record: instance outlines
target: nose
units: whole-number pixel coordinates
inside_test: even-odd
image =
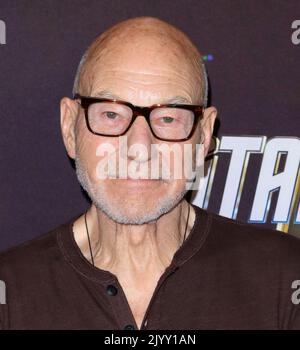
[[[136,145],[133,148],[138,150],[137,154],[129,154],[128,159],[137,161],[138,162],[145,162],[151,159],[151,143],[153,143],[154,138],[151,131],[149,126],[144,116],[140,115],[137,116],[127,134],[127,145],[129,150],[132,145]],[[140,147],[136,146],[140,144]]]

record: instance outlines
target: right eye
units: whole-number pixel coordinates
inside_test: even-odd
[[[114,119],[119,115],[117,113],[109,111],[108,111],[104,113],[105,116],[110,119]]]

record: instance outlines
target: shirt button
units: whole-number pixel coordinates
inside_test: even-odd
[[[107,294],[111,296],[115,296],[118,292],[118,289],[113,285],[108,285],[107,288]]]
[[[132,325],[126,325],[124,328],[124,330],[133,330],[136,328]]]

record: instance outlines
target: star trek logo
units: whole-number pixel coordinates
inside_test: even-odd
[[[271,223],[276,224],[300,224],[300,201],[299,197],[300,187],[300,173],[299,169],[300,159],[300,139],[296,137],[274,137],[267,140],[267,136],[223,136],[220,140],[216,138],[213,155],[210,160],[206,161],[207,165],[207,169],[204,180],[200,183],[199,190],[193,200],[195,204],[205,209],[207,208],[215,174],[217,170],[218,159],[222,154],[227,153],[231,155],[228,170],[227,168],[226,180],[220,207],[219,214],[228,218],[236,219],[244,183],[248,168],[249,157],[253,154],[262,154],[262,159],[260,167],[260,171],[257,182],[253,187],[254,197],[248,220],[249,223],[266,223],[272,197],[275,192],[278,192],[277,202]]]

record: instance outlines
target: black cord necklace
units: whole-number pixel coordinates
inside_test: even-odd
[[[89,248],[90,250],[91,260],[94,267],[94,261],[92,251],[90,239],[88,228],[86,216],[87,214],[87,210],[85,213],[85,220],[86,230],[88,238]]]
[[[94,264],[94,260],[92,252],[90,237],[87,223],[87,219],[86,218],[88,209],[87,209],[84,216],[85,220],[86,231],[88,239],[89,248],[91,257],[92,265],[95,266]],[[182,245],[185,240],[186,238],[188,224],[189,220],[190,212],[190,204],[188,204],[188,215],[186,223],[185,231],[183,240]]]

